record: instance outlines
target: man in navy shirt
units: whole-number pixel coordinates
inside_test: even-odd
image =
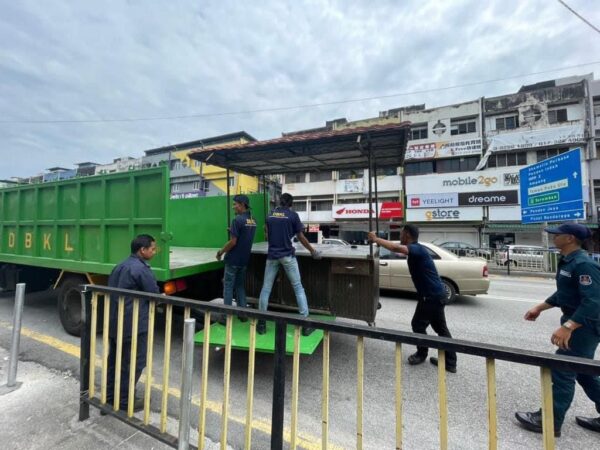
[[[320,253],[314,249],[303,234],[303,225],[300,220],[298,214],[290,209],[293,203],[293,196],[285,192],[280,199],[280,206],[271,211],[265,224],[268,242],[268,251],[264,279],[259,301],[259,310],[267,311],[270,293],[274,282],[279,270],[279,266],[282,266],[294,290],[300,314],[307,318],[308,315],[308,307],[306,295],[302,283],[294,247],[291,240],[295,235],[301,243],[311,254],[316,259],[320,259]],[[257,332],[263,335],[266,331],[266,321],[260,320],[257,327]],[[310,335],[315,330],[307,327],[302,332],[305,336]]]
[[[156,255],[156,244],[154,238],[149,235],[143,234],[136,237],[131,243],[131,255],[115,267],[109,277],[108,286],[118,288],[154,293],[159,293],[156,279],[148,263]],[[132,338],[133,306],[133,299],[125,296],[125,301],[120,381],[119,406],[120,410],[126,410],[128,406],[129,376]],[[108,363],[107,386],[107,403],[113,403],[114,395],[117,342],[118,296],[111,294],[110,313],[110,325],[109,329],[110,345]],[[139,307],[135,377],[135,383],[137,383],[146,364],[149,306],[147,301],[140,300]],[[140,399],[135,401],[134,410],[139,412],[143,407],[143,401]]]
[[[220,260],[225,252],[224,285],[223,296],[225,305],[232,305],[234,288],[236,292],[236,302],[239,307],[247,307],[245,288],[246,270],[250,257],[252,245],[256,229],[256,222],[252,217],[250,212],[249,199],[246,195],[236,195],[233,199],[233,206],[236,216],[232,222],[229,230],[230,234],[230,240],[226,243],[224,247],[217,252],[216,258]],[[247,321],[246,317],[240,316],[240,321]]]
[[[419,299],[411,324],[413,332],[425,334],[429,324],[439,336],[452,337],[447,327],[444,310],[447,299],[447,294],[428,249],[418,242],[419,230],[415,225],[406,224],[401,231],[401,245],[377,237],[375,233],[370,232],[368,236],[369,241],[377,244],[393,252],[407,255],[408,268]],[[428,347],[418,346],[416,352],[408,358],[409,364],[414,365],[423,363],[427,359]],[[446,351],[446,370],[455,374],[457,362],[456,352]],[[432,364],[437,365],[438,359],[433,356],[430,360]]]

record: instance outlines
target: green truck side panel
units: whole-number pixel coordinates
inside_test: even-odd
[[[187,199],[169,200],[170,192],[169,172],[166,165],[158,168],[79,178],[54,182],[0,189],[0,262],[5,262],[85,273],[109,274],[116,263],[128,257],[131,239],[141,233],[152,234],[157,240],[158,251],[151,264],[159,282],[222,268],[223,263],[215,260],[170,270],[169,259],[171,246],[188,247],[221,248],[227,240],[227,198],[223,196]],[[262,194],[249,195],[257,226],[255,242],[264,242],[264,206]]]
[[[227,209],[231,210],[230,217],[233,221],[235,214],[232,209],[232,202],[228,205],[226,196],[214,196],[212,197],[170,200],[169,205],[169,230],[173,235],[172,246],[216,248],[222,247],[228,239],[227,232]],[[264,242],[264,220],[265,216],[263,198],[263,194],[250,194],[249,196],[252,214],[258,224],[254,242]]]
[[[116,264],[129,254],[129,247],[132,237],[140,233],[149,233],[157,238],[160,251],[152,262],[153,268],[161,280],[169,275],[169,241],[161,238],[166,236],[167,206],[169,191],[168,171],[166,167],[145,170],[78,178],[68,180],[4,189],[0,191],[0,261],[74,271],[108,274]]]

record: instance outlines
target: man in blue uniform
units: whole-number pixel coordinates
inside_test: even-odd
[[[535,321],[541,312],[556,307],[562,308],[561,326],[551,335],[551,342],[558,347],[557,354],[575,356],[593,359],[600,340],[600,266],[592,260],[582,248],[582,243],[591,236],[590,230],[581,224],[565,223],[555,228],[546,228],[546,232],[552,235],[554,246],[559,249],[562,256],[558,265],[556,279],[557,291],[544,301],[525,313],[525,320]],[[585,393],[595,403],[596,409],[600,414],[600,377],[557,370],[552,370],[555,436],[560,436],[565,415],[573,399],[576,381],[581,385]],[[540,410],[535,412],[516,412],[516,418],[523,427],[534,432],[542,433],[542,416]],[[576,421],[580,426],[600,433],[600,417],[596,418],[576,417]]]
[[[294,247],[291,240],[295,235],[301,243],[311,254],[316,259],[320,259],[320,253],[314,249],[303,234],[303,226],[297,213],[290,209],[293,203],[293,196],[285,192],[280,199],[280,206],[271,211],[267,219],[265,227],[268,241],[268,252],[263,283],[259,300],[259,307],[260,311],[266,311],[273,284],[280,268],[282,265],[288,279],[293,287],[300,314],[304,317],[308,317],[308,305],[306,295],[302,283]],[[263,335],[266,331],[266,321],[260,320],[257,327],[257,332]],[[307,327],[302,330],[303,335],[308,336],[315,330]]]
[[[444,309],[447,301],[447,294],[428,249],[418,242],[419,230],[415,225],[407,224],[402,228],[399,244],[377,237],[372,231],[368,235],[368,240],[393,252],[407,255],[407,263],[411,277],[419,298],[411,324],[414,333],[427,334],[426,330],[430,324],[439,336],[452,338],[447,326]],[[409,356],[408,361],[411,365],[422,364],[427,358],[428,348],[419,346],[416,353]],[[457,358],[455,352],[446,351],[446,370],[453,373],[457,372]],[[430,362],[437,366],[439,360],[435,357],[431,357]]]
[[[115,267],[109,277],[108,286],[112,287],[154,293],[159,293],[156,279],[148,263],[156,255],[156,244],[154,238],[149,235],[143,234],[137,236],[131,243],[131,255]],[[132,336],[133,308],[133,301],[132,297],[126,297],[124,315],[120,381],[119,406],[120,410],[126,410],[128,405],[129,378]],[[110,313],[110,325],[109,329],[110,345],[108,363],[107,386],[107,403],[112,404],[114,399],[115,373],[117,342],[118,296],[111,294]],[[136,385],[146,364],[149,305],[147,301],[140,300],[139,307],[136,363],[135,374]],[[143,407],[143,400],[135,400],[134,410],[139,412]]]
[[[223,298],[226,305],[232,305],[234,289],[236,293],[236,302],[239,307],[247,307],[245,288],[246,270],[250,257],[252,245],[256,229],[256,223],[250,212],[249,199],[246,195],[236,195],[233,199],[233,206],[236,216],[232,222],[229,230],[230,234],[230,240],[226,243],[224,247],[217,252],[216,259],[221,260],[223,254],[225,254],[224,281]],[[240,316],[240,321],[247,321],[246,317]]]

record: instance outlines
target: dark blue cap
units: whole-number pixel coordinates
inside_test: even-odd
[[[233,197],[233,201],[239,203],[244,204],[247,208],[251,205],[248,204],[250,204],[248,196],[242,194],[238,194]]]
[[[545,231],[551,234],[566,234],[573,235],[577,240],[583,241],[591,236],[591,232],[589,228],[583,225],[573,222],[568,222],[560,225],[556,227],[551,227],[545,228]]]

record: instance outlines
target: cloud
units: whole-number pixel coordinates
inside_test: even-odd
[[[297,2],[267,1],[247,3],[228,1],[173,1],[151,6],[141,1],[78,2],[58,1],[49,4],[33,1],[3,2],[0,31],[0,120],[93,120],[188,115],[298,105],[413,91],[522,74],[589,61],[600,52],[600,37],[557,2],[537,1],[386,1],[313,1]],[[324,121],[344,116],[351,120],[377,116],[379,111],[416,102],[436,106],[512,92],[521,85],[565,75],[589,73],[600,66],[459,89],[291,111],[160,121],[38,124],[0,124],[0,178],[31,175],[56,165],[69,167],[80,161],[108,162],[117,156],[140,156],[145,149],[242,130],[262,139],[279,136],[281,132],[324,125]],[[594,23],[600,23],[600,12],[590,0],[571,1],[573,7]]]

